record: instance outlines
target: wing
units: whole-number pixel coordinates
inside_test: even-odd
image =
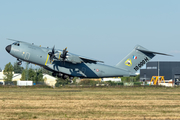
[[[53,46],[52,50],[52,52],[47,53],[49,54],[53,54],[51,55],[53,60],[55,57],[55,59],[61,61],[65,61],[70,62],[74,64],[85,62],[86,63],[97,63],[98,62],[105,63],[102,61],[91,59],[84,57],[74,54],[68,52],[66,47],[63,51],[61,50],[56,51]]]
[[[104,63],[103,61],[95,60],[83,57],[79,56],[80,60],[81,59],[86,63],[95,63],[99,62]]]
[[[67,53],[65,61],[70,62],[74,64],[85,62],[83,63],[95,63],[99,62],[104,63],[103,61],[97,60],[92,59],[84,57],[70,53]],[[64,60],[60,57],[61,55],[61,51],[57,51],[59,52],[55,54],[57,60],[62,61]]]

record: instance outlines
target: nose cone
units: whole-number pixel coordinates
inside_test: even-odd
[[[11,45],[8,45],[6,48],[6,50],[9,54],[11,50]]]

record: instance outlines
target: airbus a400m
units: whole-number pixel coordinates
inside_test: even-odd
[[[112,77],[131,76],[135,76],[136,71],[138,70],[156,55],[156,54],[167,55],[169,54],[167,54],[155,52],[150,51],[143,47],[139,45],[135,46],[135,47],[127,56],[114,66],[104,65],[102,61],[91,59],[77,55],[68,52],[66,47],[64,50],[55,49],[55,47],[51,48],[42,47],[32,44],[21,41],[15,41],[15,42],[11,44],[6,47],[6,51],[14,57],[19,61],[18,64],[21,65],[22,61],[24,61],[38,65],[50,71],[51,71],[53,76],[61,77],[64,79],[68,78],[66,77],[74,78],[72,77],[89,78],[97,78]]]

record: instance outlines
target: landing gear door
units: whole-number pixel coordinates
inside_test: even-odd
[[[87,68],[82,67],[82,73],[84,73],[85,75],[86,69]]]

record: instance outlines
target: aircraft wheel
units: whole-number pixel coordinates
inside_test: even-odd
[[[62,78],[62,76],[57,75],[58,78]]]
[[[70,79],[71,80],[73,80],[75,78],[71,76]]]
[[[66,79],[70,76],[66,75],[63,75],[62,78],[64,79]]]
[[[58,78],[62,78],[63,75],[60,73],[58,73],[57,76]]]
[[[74,83],[72,82],[74,81],[70,80],[67,82]]]
[[[51,73],[53,74],[51,75],[55,77],[56,75],[56,73]]]
[[[22,62],[21,61],[16,64],[21,65],[22,65]]]

